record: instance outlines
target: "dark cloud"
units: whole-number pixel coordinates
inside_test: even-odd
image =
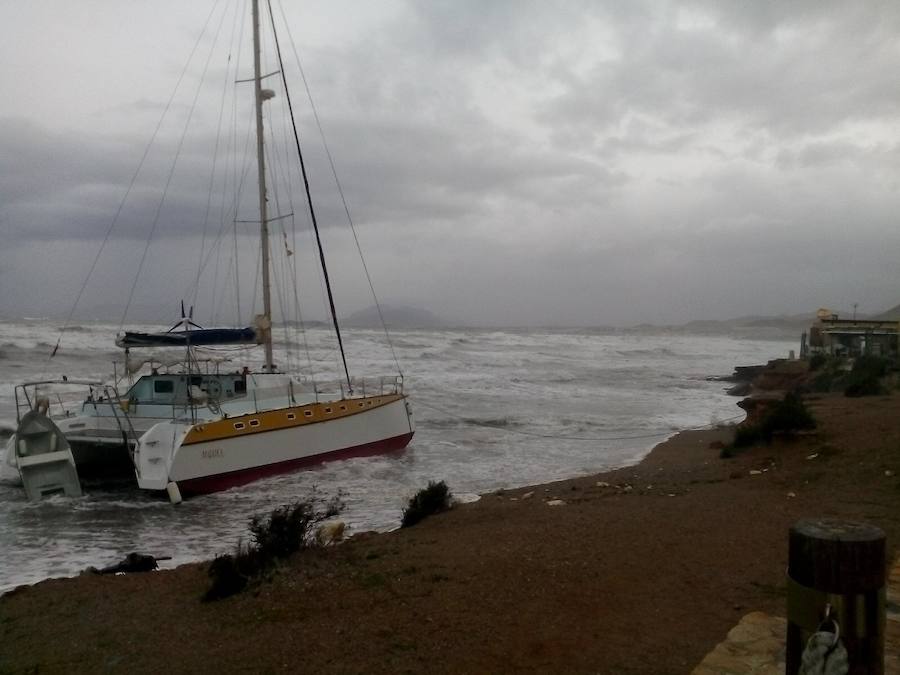
[[[894,262],[900,153],[895,133],[900,101],[894,82],[900,55],[900,5],[886,2],[638,2],[445,0],[384,5],[376,12],[339,3],[310,7],[311,46],[301,45],[305,69],[380,296],[480,324],[608,324],[803,311],[822,305],[894,305],[899,272]],[[77,52],[85,66],[66,83],[67,103],[49,102],[32,118],[10,97],[0,120],[0,222],[7,245],[0,254],[0,283],[8,290],[0,312],[23,311],[28,284],[78,286],[118,208],[174,83],[152,80],[153,63],[136,55],[157,40],[170,40],[156,71],[175,80],[197,29],[157,32],[146,14],[147,34],[96,73],[96,49]],[[97,305],[117,303],[115,289],[128,288],[152,229],[154,236],[135,296],[142,303],[178,298],[195,278],[201,241],[208,256],[203,278],[222,279],[237,256],[251,291],[255,258],[254,223],[232,223],[255,218],[255,176],[247,106],[223,97],[219,82],[247,76],[248,56],[234,52],[231,59],[213,57],[202,85],[185,80],[117,221],[90,295]],[[328,254],[350,281],[337,281],[342,306],[350,311],[369,302],[339,196],[301,86],[292,92]],[[316,263],[291,152],[270,149],[270,211],[297,214],[272,226],[277,246],[283,246],[282,227],[303,263]],[[287,133],[281,92],[267,107],[267,127]],[[209,33],[198,50],[199,73],[209,47],[229,41],[227,25],[216,42]],[[318,280],[302,276],[303,294],[319,296]],[[48,313],[64,305],[59,294],[41,299]],[[297,70],[286,40],[287,74],[296,82]],[[46,115],[46,106],[64,106],[71,115]],[[117,84],[98,95],[97,81],[105,77]],[[178,161],[164,201],[160,202],[176,153]],[[27,77],[26,60],[16,58],[17,77]],[[42,270],[18,262],[39,255]],[[130,89],[122,70],[141,74]],[[238,254],[225,250],[237,238]]]

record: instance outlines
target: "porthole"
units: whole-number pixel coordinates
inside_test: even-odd
[[[236,430],[240,430],[244,429],[245,426],[244,423],[240,422],[236,423],[234,423],[234,427]]]
[[[304,416],[309,417],[311,417],[313,413],[312,412],[311,410],[305,410],[304,412]]]
[[[287,413],[287,419],[290,420],[294,420],[296,417],[297,416],[293,413]]]
[[[249,423],[251,427],[257,427],[261,424],[260,423],[258,419],[252,419],[254,420],[250,420]]]

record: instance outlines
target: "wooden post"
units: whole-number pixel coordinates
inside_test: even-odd
[[[883,675],[884,664],[886,539],[883,530],[870,525],[829,519],[800,520],[790,529],[787,592],[787,610],[786,673],[793,675],[799,671],[802,653],[810,636],[816,631],[823,618],[826,606],[831,605],[833,616],[840,626],[840,635],[849,655],[849,674]]]

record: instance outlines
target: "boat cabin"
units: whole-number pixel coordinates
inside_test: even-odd
[[[204,399],[222,401],[245,396],[247,391],[246,375],[241,373],[223,374],[156,374],[142,376],[128,391],[126,397],[130,404],[187,405],[191,400]]]

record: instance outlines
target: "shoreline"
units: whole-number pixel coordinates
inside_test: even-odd
[[[709,431],[734,426],[733,420],[745,417],[744,412],[722,421],[715,421],[703,426],[679,430],[672,429],[654,434],[634,436],[634,440],[664,437],[660,441],[644,446],[634,452],[633,456],[620,466],[577,473],[550,479],[544,482],[509,486],[501,486],[482,493],[470,492],[454,493],[454,498],[458,500],[458,505],[476,503],[498,492],[512,492],[518,490],[526,490],[565,481],[602,475],[608,473],[638,466],[660,445],[666,443],[681,434],[697,431]],[[102,567],[124,557],[126,553],[122,552],[119,558],[111,556],[106,559],[89,561],[80,569],[67,573],[10,583],[9,585],[0,585],[0,597],[21,588],[33,586],[47,581],[78,578],[87,567]],[[208,565],[215,556],[230,552],[230,548],[211,553],[207,557],[185,560],[173,564],[171,560],[160,562],[159,571],[172,571],[184,565]],[[351,530],[345,541],[359,535],[386,534],[400,529],[400,518],[398,510],[398,517],[394,525],[372,529]],[[2,430],[0,430],[0,470],[3,466],[4,452]],[[609,440],[621,440],[616,437]],[[342,520],[338,514],[337,520]],[[20,481],[16,486],[21,487]]]
[[[756,610],[783,615],[788,527],[801,518],[826,516],[870,521],[888,532],[889,557],[895,556],[900,527],[900,393],[890,395],[856,400],[834,395],[811,397],[809,403],[821,426],[815,433],[752,448],[731,459],[720,459],[714,443],[729,439],[729,429],[679,432],[653,447],[637,464],[590,475],[488,493],[408,529],[356,535],[342,545],[300,554],[253,591],[211,604],[198,602],[207,582],[204,563],[191,563],[153,574],[53,579],[16,589],[0,598],[0,661],[15,671],[88,672],[106,669],[152,673],[177,663],[186,670],[357,672],[557,672],[688,673],[744,614]],[[163,641],[159,625],[180,635],[179,644]],[[53,643],[44,642],[47,622],[55,626]]]
[[[596,471],[560,478],[546,482],[499,488],[483,493],[462,493],[458,495],[454,493],[455,507],[481,502],[485,498],[501,493],[512,493],[516,491],[535,489],[566,481],[602,476],[606,474],[639,466],[658,446],[668,442],[682,434],[698,431],[711,431],[733,427],[733,424],[723,425],[718,424],[708,427],[687,429],[679,431],[673,431],[663,440],[640,451],[640,457],[618,467],[597,472]],[[48,576],[33,581],[0,586],[0,600],[6,594],[50,581],[76,579],[83,574],[81,570],[65,576]],[[194,565],[208,565],[215,556],[187,561],[168,566],[165,561],[161,561],[158,572],[174,571],[183,566]],[[355,537],[387,534],[400,530],[399,518],[397,524],[389,529],[351,531],[342,543],[349,541]],[[0,447],[0,462],[2,459],[2,447]],[[230,551],[223,550],[217,555]],[[339,515],[335,520],[340,520]],[[112,563],[111,558],[107,563]]]

